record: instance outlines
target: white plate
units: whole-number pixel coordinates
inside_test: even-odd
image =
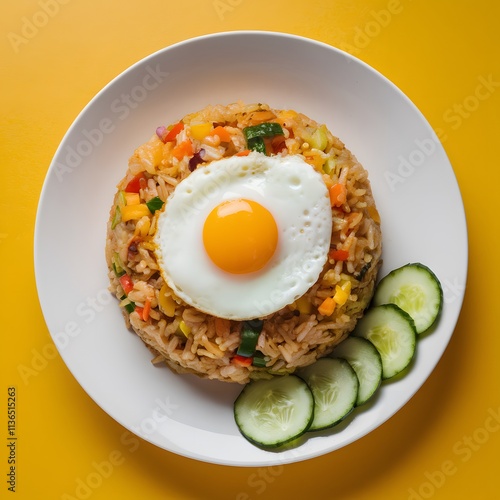
[[[467,233],[462,201],[453,170],[433,130],[415,106],[389,81],[358,59],[322,43],[286,34],[262,32],[231,32],[197,38],[168,47],[138,62],[107,85],[83,110],[64,137],[47,174],[38,209],[35,238],[35,262],[37,286],[46,323],[64,361],[86,392],[112,417],[126,428],[165,450],[199,460],[226,465],[257,466],[291,463],[325,454],[357,440],[383,423],[404,405],[431,374],[451,338],[461,308],[467,273]],[[357,410],[340,428],[318,435],[313,433],[305,443],[295,449],[279,452],[262,451],[241,437],[233,419],[232,404],[241,386],[176,375],[165,368],[152,367],[150,353],[136,336],[126,330],[116,302],[107,291],[107,271],[104,256],[106,224],[117,181],[123,177],[129,156],[161,126],[210,104],[226,104],[241,99],[247,102],[265,102],[276,108],[293,108],[327,125],[334,134],[340,137],[368,170],[383,223],[383,273],[406,263],[418,260],[432,268],[442,282],[445,292],[444,310],[437,329],[419,341],[417,357],[409,373],[400,380],[383,385],[374,404]]]

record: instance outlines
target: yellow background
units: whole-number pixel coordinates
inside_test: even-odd
[[[0,281],[2,326],[0,462],[0,498],[39,499],[89,498],[93,499],[209,499],[326,498],[366,500],[421,498],[458,499],[500,499],[500,339],[498,323],[499,267],[498,209],[500,116],[500,3],[489,0],[357,0],[184,0],[180,1],[54,0],[2,1],[0,53],[1,88]],[[257,29],[287,32],[317,39],[350,52],[388,76],[419,107],[434,128],[443,130],[443,143],[458,178],[468,219],[470,262],[466,298],[454,336],[439,365],[415,397],[401,411],[374,432],[346,448],[306,462],[270,468],[233,468],[201,463],[165,452],[128,434],[84,393],[54,350],[38,302],[33,271],[33,235],[37,203],[47,169],[61,139],[79,112],[104,85],[134,62],[163,47],[196,35],[242,29]],[[17,493],[7,492],[7,392],[10,385],[17,388]],[[487,98],[473,99],[481,77],[493,82]],[[41,27],[27,28],[36,21]]]

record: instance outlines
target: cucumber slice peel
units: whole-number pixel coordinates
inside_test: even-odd
[[[244,388],[234,403],[234,415],[237,426],[244,437],[254,444],[263,447],[277,447],[296,439],[308,430],[313,420],[314,414],[314,399],[311,390],[303,380],[296,375],[275,376],[271,379],[261,379],[250,382]]]
[[[391,303],[397,305],[411,316],[415,323],[416,331],[420,334],[427,330],[434,324],[442,309],[443,299],[443,292],[440,282],[434,273],[425,265],[418,263],[412,263],[393,270],[380,281],[376,289],[373,300],[375,306]]]
[[[382,379],[382,362],[380,354],[372,343],[365,338],[349,336],[338,345],[337,345],[331,355],[332,357],[345,359],[353,368],[357,376],[359,383],[359,388],[356,403],[357,407],[367,402],[374,394],[380,386]]]
[[[413,358],[416,350],[416,339],[417,333],[413,319],[396,304],[385,304],[369,309],[363,317],[359,320],[353,333],[354,336],[366,338],[373,344],[380,354],[382,362],[382,379],[388,379],[394,377],[408,366]]]
[[[304,379],[314,395],[314,418],[309,430],[320,430],[334,426],[344,419],[354,408],[357,398],[359,384],[356,374],[348,362],[342,359],[326,358],[321,358],[314,363],[300,370],[298,375]]]

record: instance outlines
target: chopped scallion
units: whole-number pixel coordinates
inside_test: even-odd
[[[116,276],[119,278],[120,277],[126,273],[125,268],[124,270],[123,265],[118,253],[114,252],[112,259],[112,266]]]
[[[121,215],[121,211],[120,206],[117,205],[115,208],[115,212],[113,217],[111,225],[111,229],[115,229],[116,226],[120,223],[122,219]]]

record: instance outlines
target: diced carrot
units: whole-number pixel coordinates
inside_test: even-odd
[[[230,320],[217,317],[215,319],[215,328],[216,334],[220,337],[227,336],[230,332]]]
[[[139,193],[140,190],[142,186],[141,185],[141,179],[145,179],[144,172],[139,172],[141,173],[136,174],[128,183],[124,190],[125,192],[132,193]]]
[[[345,261],[348,259],[349,255],[349,251],[341,249],[337,250],[335,249],[331,249],[328,255],[329,258],[334,260],[337,261]]]
[[[345,185],[340,183],[336,183],[329,188],[329,194],[332,207],[333,206],[338,207],[346,202],[347,194],[347,190]]]
[[[144,309],[144,308],[139,306],[135,306],[134,312],[137,312],[140,318],[143,319]]]
[[[168,132],[163,140],[163,142],[171,142],[175,141],[177,136],[184,128],[184,123],[182,122],[178,122],[180,123],[175,124]]]
[[[207,134],[211,136],[216,135],[218,136],[221,142],[230,142],[231,138],[230,134],[225,127],[221,126],[217,126],[211,131]]]
[[[235,154],[237,155],[234,156],[239,156],[244,157],[242,156],[247,156],[249,155],[251,151],[248,149],[241,151]]]
[[[232,359],[232,363],[238,366],[246,367],[251,366],[253,361],[252,357],[246,357],[239,355],[236,354]]]
[[[119,279],[121,285],[126,295],[131,292],[134,286],[133,282],[131,278],[128,274],[123,274]]]
[[[142,313],[141,318],[144,320],[142,321],[147,321],[149,317],[151,309],[151,301],[150,299],[146,299]]]
[[[322,315],[325,316],[329,316],[333,314],[336,304],[336,303],[333,298],[334,297],[327,297],[321,304],[318,308],[318,312]]]
[[[172,149],[172,155],[177,159],[180,161],[185,157],[187,156],[191,156],[194,154],[192,142],[189,140],[187,140],[182,142],[178,145]]]

